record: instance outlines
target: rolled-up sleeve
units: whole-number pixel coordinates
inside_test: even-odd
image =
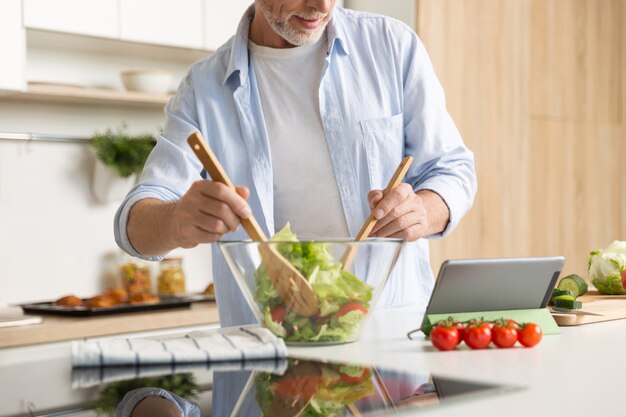
[[[412,185],[415,191],[430,190],[436,193],[444,200],[449,210],[449,223],[443,232],[431,237],[436,238],[446,236],[454,230],[460,220],[469,210],[473,203],[477,187],[476,175],[474,167],[474,155],[466,146],[455,124],[447,110],[443,88],[436,76],[430,59],[422,43],[414,32],[406,31],[402,49],[403,62],[402,69],[403,73],[405,145],[405,154],[414,156],[414,161],[407,175],[408,182]]]
[[[159,260],[163,257],[144,257],[133,247],[128,237],[127,228],[129,214],[134,204],[143,199],[152,198],[168,202],[175,201],[181,198],[194,181],[201,179],[202,167],[189,148],[186,141],[190,134],[199,130],[191,71],[181,83],[176,94],[168,103],[165,108],[165,126],[162,134],[158,136],[156,145],[147,160],[137,186],[130,191],[118,209],[114,219],[114,229],[115,239],[119,247],[133,256],[149,260]]]

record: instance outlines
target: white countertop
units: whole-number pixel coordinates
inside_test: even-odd
[[[461,349],[447,352],[437,351],[420,331],[416,340],[409,340],[405,333],[419,326],[421,313],[398,310],[389,310],[373,315],[361,340],[355,344],[318,348],[290,348],[290,354],[307,357],[368,363],[400,370],[416,370],[465,379],[521,386],[522,390],[497,397],[482,398],[427,410],[420,410],[419,415],[440,416],[520,417],[537,416],[611,416],[626,415],[623,399],[626,373],[626,320],[620,320],[561,328],[562,334],[544,336],[541,342],[533,348],[518,347],[507,349],[470,350],[463,343]]]
[[[408,370],[470,380],[521,386],[521,390],[494,397],[483,397],[419,411],[419,415],[440,416],[537,416],[563,415],[568,416],[614,416],[626,414],[621,399],[623,389],[622,376],[626,374],[626,359],[623,352],[626,345],[626,319],[561,329],[563,334],[545,336],[539,345],[529,348],[470,350],[463,344],[461,349],[445,352],[436,351],[420,332],[415,340],[408,340],[406,333],[419,325],[422,316],[417,312],[402,310],[388,310],[374,313],[360,341],[352,344],[323,347],[289,348],[290,356],[360,363],[399,370]],[[70,375],[69,343],[58,343],[19,348],[0,349],[0,395],[10,403],[20,399],[3,396],[15,396],[24,394],[19,386],[20,372],[27,368],[29,375],[41,375],[45,385],[45,376],[55,372]],[[71,387],[48,386],[46,391],[67,390]],[[35,396],[37,381],[32,381],[28,390]],[[0,416],[7,414],[0,411]]]

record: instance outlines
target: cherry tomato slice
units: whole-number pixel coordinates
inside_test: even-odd
[[[284,305],[280,305],[270,310],[272,321],[279,323],[282,323],[284,320],[286,314],[286,310]]]
[[[360,382],[368,378],[370,373],[370,372],[369,368],[364,368],[362,374],[359,376],[351,376],[341,372],[339,374],[342,381],[353,384]]]
[[[359,310],[363,312],[366,315],[368,311],[366,307],[361,304],[357,302],[352,301],[347,303],[340,307],[336,314],[335,315],[336,317],[340,317],[352,311]]]

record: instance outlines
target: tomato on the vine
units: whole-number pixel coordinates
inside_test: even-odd
[[[459,335],[459,339],[457,343],[457,345],[464,341],[465,335],[465,325],[461,322],[457,322],[453,324],[455,325],[454,326],[457,330]]]
[[[512,324],[506,323],[496,323],[492,331],[492,340],[495,345],[500,348],[508,348],[513,346],[517,342],[518,338],[518,333],[516,328]]]
[[[475,349],[482,349],[487,347],[491,341],[491,330],[487,323],[476,323],[474,324],[470,324],[466,327],[465,332],[465,336],[464,341],[470,348]]]
[[[539,343],[542,338],[542,330],[537,324],[533,323],[525,323],[518,332],[518,337],[519,341],[523,346],[528,347],[532,347]]]
[[[456,327],[452,324],[443,322],[436,325],[431,331],[429,336],[432,344],[438,349],[444,351],[450,350],[456,347],[460,340],[458,331]]]

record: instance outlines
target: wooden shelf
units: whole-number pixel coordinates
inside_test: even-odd
[[[76,86],[47,84],[29,84],[26,91],[10,93],[0,96],[0,100],[9,100],[48,103],[65,103],[122,106],[139,106],[161,108],[166,104],[172,95],[152,94],[139,92],[121,91],[105,89],[84,88]]]

